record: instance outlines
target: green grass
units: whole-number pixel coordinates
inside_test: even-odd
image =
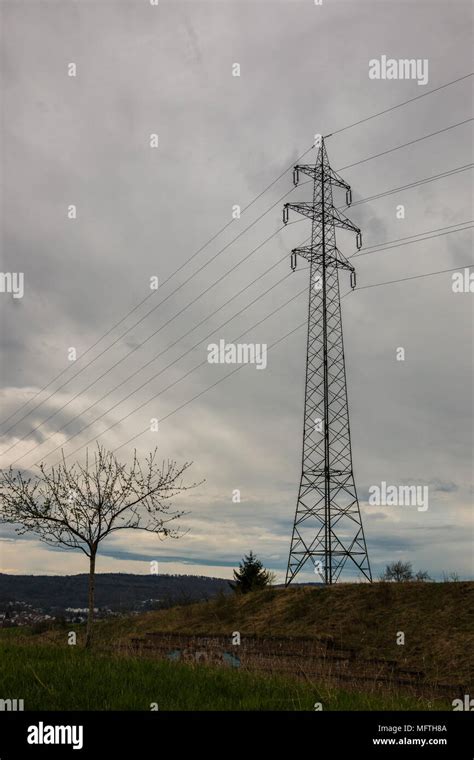
[[[336,647],[354,649],[361,659],[382,658],[397,661],[401,666],[424,671],[428,680],[466,687],[472,682],[474,654],[474,582],[446,583],[414,583],[335,584],[331,587],[299,587],[280,589],[269,589],[240,596],[232,595],[190,605],[125,618],[99,622],[96,633],[97,641],[105,643],[119,642],[151,632],[165,632],[230,635],[231,631],[238,630],[242,635],[308,637],[330,642]],[[397,646],[395,634],[399,631],[405,632],[406,642],[404,646]]]
[[[230,635],[231,631],[239,630],[241,635],[311,637],[334,648],[353,649],[359,661],[380,658],[398,662],[399,667],[424,671],[427,683],[448,683],[453,693],[470,693],[468,684],[472,682],[474,582],[455,583],[345,584],[328,588],[300,587],[284,589],[270,589],[242,596],[219,597],[211,601],[154,612],[97,622],[94,635],[97,651],[85,652],[80,645],[84,638],[84,626],[54,625],[48,630],[33,626],[0,630],[0,698],[24,699],[26,709],[67,710],[150,710],[150,704],[157,701],[160,710],[313,710],[315,702],[321,702],[324,710],[374,710],[451,709],[451,701],[417,699],[401,688],[397,692],[362,686],[367,692],[332,687],[326,678],[313,684],[284,676],[272,677],[254,673],[162,661],[126,653],[133,637],[143,638],[150,632]],[[66,645],[67,633],[76,629],[79,643],[76,647]],[[397,646],[396,631],[405,631],[405,646]],[[123,655],[114,655],[104,650],[123,651]]]
[[[399,666],[423,671],[428,681],[450,684],[455,688],[468,688],[474,669],[474,582],[442,583],[414,583],[335,584],[331,587],[291,587],[283,589],[269,589],[240,596],[231,595],[185,606],[97,622],[94,635],[97,643],[103,646],[127,645],[133,637],[143,637],[150,632],[190,634],[218,634],[230,636],[230,632],[237,630],[244,636],[254,635],[262,637],[278,636],[312,638],[336,648],[355,650],[359,659],[382,658],[397,662]],[[66,628],[58,626],[49,631],[22,628],[0,629],[0,642],[30,637],[37,643],[63,643],[68,630],[77,630],[79,638],[83,638],[83,627],[69,624]],[[397,646],[397,631],[405,632],[405,646]]]
[[[326,688],[280,677],[268,677],[220,668],[216,668],[101,654],[74,646],[62,647],[43,645],[17,645],[3,642],[0,646],[0,699],[24,699],[25,710],[151,710],[151,703],[158,703],[160,711],[239,710],[297,710],[312,711],[316,702],[321,702],[324,710],[436,710],[449,709],[448,705],[440,702],[433,706],[427,700],[403,697],[399,695],[379,696]]]

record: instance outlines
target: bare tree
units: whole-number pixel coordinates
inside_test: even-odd
[[[429,575],[427,571],[423,570],[418,570],[414,577],[415,581],[425,582],[432,581],[432,579]]]
[[[0,474],[0,522],[15,524],[17,534],[33,532],[45,543],[70,549],[80,549],[89,559],[88,616],[86,631],[86,647],[91,646],[94,611],[96,557],[100,543],[108,536],[120,530],[141,530],[156,534],[161,538],[179,538],[179,531],[168,524],[184,515],[184,511],[172,511],[168,500],[177,494],[196,486],[195,482],[187,486],[183,485],[182,476],[191,463],[179,464],[170,460],[159,465],[156,461],[157,450],[149,454],[142,467],[135,452],[130,466],[121,464],[113,453],[98,445],[91,463],[86,450],[85,464],[66,465],[64,454],[60,463],[48,469],[41,463],[39,476],[26,478],[19,470],[15,475],[11,467]]]
[[[452,571],[448,573],[444,571],[443,570],[442,577],[443,582],[458,582],[460,581],[460,577],[458,573],[456,571]]]
[[[380,580],[385,581],[392,581],[401,582],[413,580],[412,562],[405,562],[398,560],[386,566],[384,573],[380,576]]]

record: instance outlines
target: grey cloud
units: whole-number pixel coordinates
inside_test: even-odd
[[[308,4],[278,3],[196,2],[159,8],[122,1],[111,14],[108,4],[4,3],[6,61],[1,92],[8,117],[3,137],[5,186],[2,268],[25,271],[27,289],[20,305],[0,298],[3,396],[6,416],[23,401],[25,389],[39,389],[67,366],[66,351],[71,345],[84,352],[149,293],[149,275],[160,275],[159,307],[135,327],[131,326],[156,304],[153,297],[137,309],[63,378],[70,377],[95,356],[102,356],[14,431],[22,436],[97,378],[86,397],[62,411],[31,436],[32,446],[81,413],[65,430],[71,435],[104,411],[106,416],[65,447],[70,452],[134,409],[133,415],[98,440],[113,449],[148,427],[151,417],[165,418],[158,439],[145,434],[119,451],[126,460],[135,444],[143,454],[158,442],[162,456],[193,460],[196,477],[207,482],[189,501],[193,529],[178,554],[230,563],[251,547],[269,559],[276,552],[284,569],[301,467],[305,344],[304,328],[268,353],[268,368],[261,373],[245,368],[187,405],[188,401],[225,375],[227,368],[204,365],[177,383],[184,374],[205,360],[206,335],[289,271],[289,251],[311,233],[304,221],[287,227],[168,325],[164,324],[281,226],[281,196],[292,188],[291,173],[282,177],[235,222],[187,265],[185,261],[230,220],[233,204],[245,205],[309,147],[316,132],[327,133],[422,93],[413,82],[375,82],[367,79],[368,58],[409,48],[430,60],[430,89],[471,70],[468,6],[433,4],[428,25],[424,5],[371,2],[350,6],[331,2],[325,10]],[[342,301],[354,464],[361,502],[368,498],[368,483],[402,482],[408,472],[416,483],[430,483],[438,497],[433,509],[450,509],[450,522],[464,521],[472,458],[470,300],[451,292],[449,274],[355,292]],[[352,207],[346,212],[362,228],[366,246],[469,219],[470,178],[467,172]],[[327,139],[329,158],[336,169],[467,118],[466,80]],[[472,150],[468,125],[342,171],[357,200],[466,163]],[[360,287],[471,262],[466,232],[356,258]],[[231,340],[306,287],[308,274],[300,268],[216,334]],[[407,515],[389,538],[374,529],[389,522],[376,512],[367,517],[366,534],[376,564],[384,552],[405,552],[411,560],[424,550]],[[307,317],[305,292],[248,334],[253,340],[272,343]],[[85,415],[82,411],[167,346],[169,351]],[[272,205],[276,206],[198,274],[197,270]],[[158,377],[151,377],[201,338],[204,342]],[[102,378],[127,352],[163,326],[163,330]],[[354,251],[354,238],[342,233],[337,242],[346,256]],[[180,337],[221,304],[225,307],[185,339]],[[423,561],[437,569],[445,560],[434,547]],[[301,185],[287,199],[309,200],[311,186]],[[154,152],[147,146],[150,133],[158,132],[161,146]],[[66,63],[77,60],[78,78],[67,78]],[[256,278],[286,253],[286,259],[256,283]],[[406,347],[406,362],[395,362],[395,347]],[[78,219],[67,221],[66,208],[77,203]],[[457,544],[452,531],[445,537],[447,555]],[[397,221],[394,206],[404,203],[407,218]],[[242,63],[242,77],[231,78],[232,62]],[[242,490],[242,505],[230,502],[233,488]],[[130,326],[131,330],[106,353],[101,353]],[[250,288],[229,304],[229,299],[247,284]],[[59,434],[41,452],[61,443]],[[148,398],[175,383],[149,404]],[[109,412],[129,392],[132,397]],[[458,562],[468,562],[466,546]],[[341,291],[350,287],[341,274]],[[14,439],[5,435],[2,450]],[[31,467],[33,454],[21,462]]]

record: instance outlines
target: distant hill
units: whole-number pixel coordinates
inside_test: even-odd
[[[106,607],[118,612],[123,611],[140,610],[156,604],[157,599],[161,607],[208,599],[221,592],[230,592],[227,581],[223,579],[189,575],[144,575],[113,573],[96,574],[96,607]],[[12,575],[0,573],[0,609],[10,602],[22,602],[50,613],[58,613],[67,608],[83,608],[87,606],[87,593],[88,575],[84,574],[64,576]]]

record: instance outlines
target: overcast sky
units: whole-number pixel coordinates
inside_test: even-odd
[[[3,1],[2,159],[3,163],[2,272],[24,272],[24,297],[1,292],[1,419],[8,417],[66,367],[66,373],[2,427],[0,466],[34,470],[36,462],[56,463],[61,445],[74,462],[96,439],[127,461],[135,445],[141,455],[158,445],[162,457],[193,461],[192,478],[206,482],[177,503],[190,511],[181,524],[188,532],[178,541],[161,542],[148,534],[121,533],[104,543],[97,571],[148,573],[150,560],[159,560],[160,571],[227,576],[250,548],[284,580],[300,470],[305,362],[305,329],[300,329],[269,353],[265,371],[248,365],[162,422],[158,433],[146,433],[129,442],[154,417],[162,419],[234,368],[207,363],[147,404],[148,400],[206,359],[208,342],[238,339],[270,344],[306,320],[308,295],[304,292],[255,329],[249,329],[306,287],[308,271],[289,272],[289,251],[311,233],[304,219],[280,232],[282,196],[293,188],[290,170],[176,274],[172,274],[231,219],[233,205],[246,206],[312,145],[315,133],[328,134],[465,75],[472,69],[472,5],[467,2],[354,2],[299,0],[191,0],[87,2]],[[342,301],[354,468],[373,575],[394,559],[408,560],[437,579],[447,570],[472,578],[472,293],[453,293],[451,272],[362,290],[367,285],[473,264],[470,229],[354,259],[359,288]],[[472,117],[472,79],[465,80],[327,139],[330,163],[353,187],[353,202],[472,163],[472,122],[346,169],[352,164]],[[365,247],[472,221],[472,173],[464,171],[357,205],[346,212],[362,230]],[[0,556],[2,572],[63,574],[86,571],[83,554],[57,551],[4,527],[0,534]],[[383,482],[396,485],[428,485],[430,508],[369,506],[369,487]],[[428,59],[428,82],[369,79],[369,59]],[[149,281],[156,274],[163,285],[80,361],[68,362],[69,347],[81,354],[150,293]],[[347,256],[355,252],[355,236],[338,232],[338,246]],[[284,200],[310,200],[311,186],[302,184]],[[162,326],[162,330],[107,373],[110,368]],[[350,290],[347,273],[340,273],[341,293]],[[159,148],[150,148],[150,134],[159,134]],[[232,503],[233,489],[241,489],[241,503]],[[70,204],[77,207],[77,219],[67,219]],[[405,361],[396,361],[396,348],[405,348]],[[405,219],[395,216],[398,204],[405,205]],[[240,63],[240,77],[231,76],[234,63]],[[76,77],[68,76],[69,63],[76,63]],[[259,245],[254,254],[217,282]],[[336,204],[343,206],[344,195],[335,191]],[[309,571],[298,580],[315,580]],[[315,161],[314,149],[303,160]]]

